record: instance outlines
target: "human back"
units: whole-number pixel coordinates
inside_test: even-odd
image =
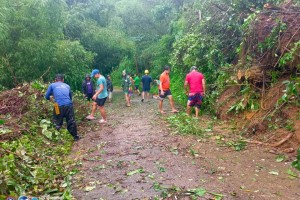
[[[149,88],[150,90],[150,85],[152,81],[151,75],[150,77],[148,74],[144,75],[142,78],[143,88],[148,89]]]
[[[186,81],[188,82],[189,86],[189,93],[192,94],[198,93],[202,94],[204,90],[203,89],[203,82],[204,76],[203,74],[199,72],[194,70],[195,71],[191,71],[186,77]]]
[[[97,79],[97,90],[101,89],[100,88],[100,85],[103,85],[103,89],[99,95],[98,96],[99,99],[106,98],[108,95],[107,89],[107,85],[105,77],[103,75],[99,75],[101,76]]]
[[[47,97],[48,92],[50,93],[49,95],[53,94],[55,101],[60,106],[68,105],[72,105],[71,95],[71,91],[70,86],[65,83],[59,81],[59,82],[52,83],[49,87],[48,91],[46,95]]]

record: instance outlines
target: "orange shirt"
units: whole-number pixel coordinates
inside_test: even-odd
[[[161,81],[163,91],[171,89],[170,88],[170,79],[169,74],[168,74],[164,72],[164,73],[161,74],[160,79],[160,83]]]

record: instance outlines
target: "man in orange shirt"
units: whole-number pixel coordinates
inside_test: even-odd
[[[163,100],[167,97],[169,99],[173,114],[174,113],[180,112],[179,111],[175,109],[173,100],[172,95],[170,89],[170,79],[169,75],[170,71],[170,67],[169,66],[165,66],[164,68],[164,72],[162,73],[160,77],[159,94],[160,99],[159,103],[159,107],[161,114],[162,114],[166,113],[164,112],[162,107],[163,105]]]

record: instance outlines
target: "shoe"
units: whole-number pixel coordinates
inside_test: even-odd
[[[93,116],[89,115],[85,118],[89,120],[94,120],[96,118]]]
[[[107,123],[107,121],[103,119],[102,119],[98,121],[100,122],[98,123],[102,124]]]
[[[141,99],[141,102],[144,102],[144,99]]]
[[[83,137],[79,136],[75,138],[74,137],[74,141],[78,141],[79,140]]]

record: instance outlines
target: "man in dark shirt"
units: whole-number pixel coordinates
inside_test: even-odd
[[[51,84],[48,88],[45,97],[48,100],[50,100],[50,96],[53,96],[55,101],[55,108],[53,114],[53,119],[57,129],[59,130],[63,124],[63,119],[66,118],[67,124],[67,128],[70,133],[73,137],[75,141],[79,140],[80,138],[78,135],[77,131],[77,127],[75,119],[73,106],[72,99],[72,95],[71,91],[70,86],[64,83],[64,78],[62,74],[57,74],[56,77],[56,82]]]
[[[150,85],[152,81],[152,80],[151,76],[147,75],[149,74],[149,71],[147,70],[145,70],[145,74],[142,78],[142,86],[143,84],[142,91],[142,100],[140,101],[144,102],[145,96],[145,92],[147,96],[147,99],[150,100],[150,93],[149,95],[150,89]]]
[[[112,101],[113,85],[110,75],[107,75],[107,80],[106,78],[107,85],[108,97],[108,101],[111,102]]]
[[[89,101],[91,100],[94,93],[94,89],[93,84],[91,80],[91,78],[89,74],[86,74],[85,80],[83,81],[82,86],[82,91],[84,95],[85,98]]]

